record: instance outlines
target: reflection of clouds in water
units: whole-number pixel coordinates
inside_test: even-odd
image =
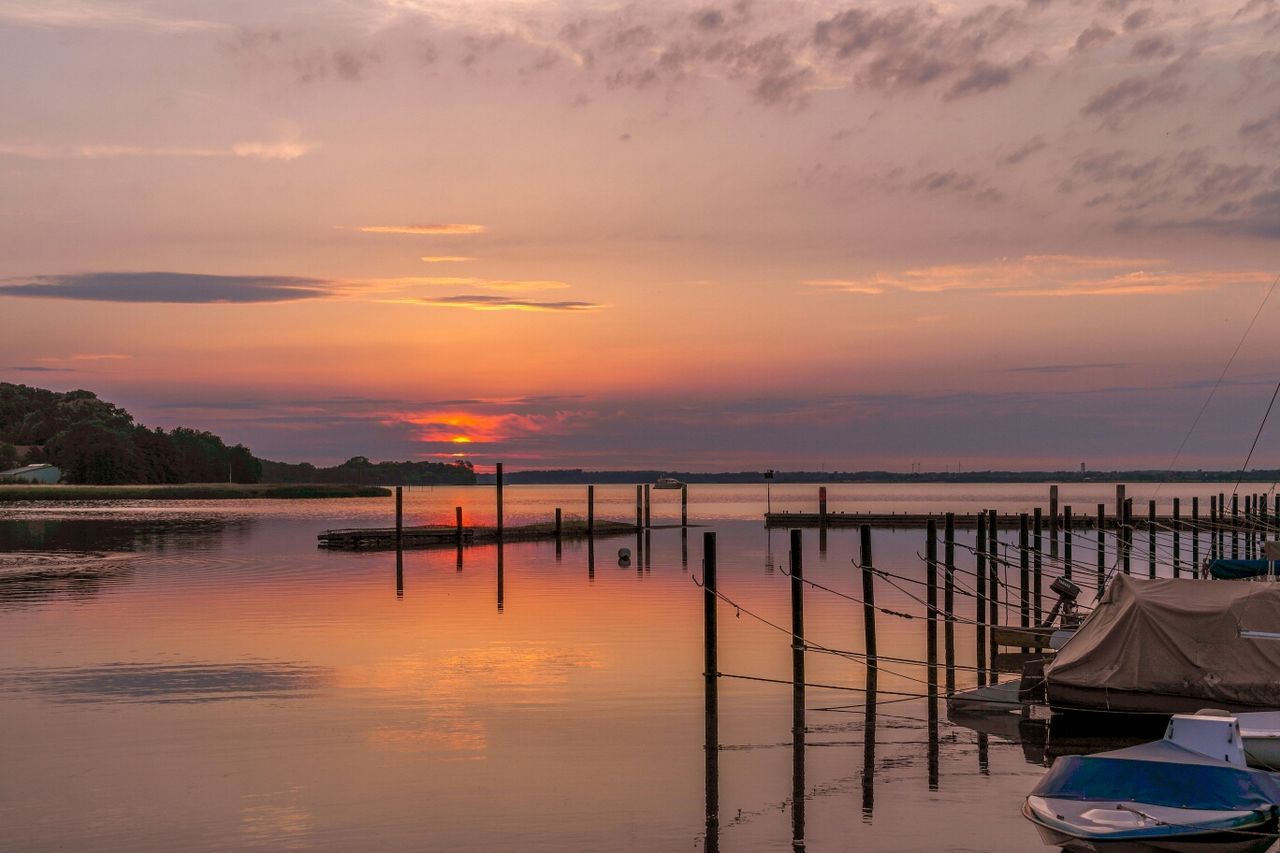
[[[329,672],[326,668],[293,662],[247,662],[232,664],[174,664],[170,665],[118,663],[94,667],[58,668],[16,668],[0,671],[0,684],[37,693],[49,701],[73,704],[107,702],[142,703],[200,703],[238,699],[284,699],[308,695],[329,682]]]
[[[340,686],[355,689],[391,691],[403,695],[413,716],[403,725],[382,725],[369,732],[368,741],[375,746],[399,752],[438,753],[451,760],[484,759],[487,747],[487,731],[475,708],[478,703],[493,704],[492,696],[478,697],[480,692],[495,688],[513,692],[506,698],[512,704],[550,704],[565,701],[559,689],[568,684],[572,671],[602,667],[595,653],[581,648],[565,648],[534,644],[495,644],[488,646],[449,652],[434,658],[410,657],[379,661],[369,666],[341,671],[336,678]]]
[[[64,551],[52,553],[21,551],[0,553],[0,608],[18,606],[62,596],[77,598],[89,597],[101,592],[104,586],[126,580],[132,576],[134,555],[96,551]]]
[[[302,791],[301,787],[294,787],[283,791],[246,796],[241,818],[242,846],[250,848],[281,849],[304,849],[309,846],[307,837],[313,829],[313,816],[308,808],[293,802]]]

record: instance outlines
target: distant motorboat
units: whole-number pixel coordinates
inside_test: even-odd
[[[1274,842],[1280,801],[1280,783],[1272,773],[1247,768],[1239,721],[1216,710],[1171,717],[1163,740],[1088,756],[1064,756],[1058,760],[1026,798],[1022,814],[1035,825],[1044,842],[1071,851],[1163,850],[1172,851],[1263,851]]]
[[[681,489],[685,484],[676,478],[670,477],[660,477],[654,482],[653,489]]]

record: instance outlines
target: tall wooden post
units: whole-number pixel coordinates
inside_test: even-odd
[[[636,491],[635,516],[635,526],[637,533],[643,529],[643,484],[636,484]]]
[[[594,524],[595,516],[594,507],[595,489],[594,485],[588,485],[587,490],[587,533],[589,538],[593,538],[594,534]]]
[[[1209,555],[1211,561],[1219,557],[1217,546],[1217,530],[1220,529],[1219,508],[1218,501],[1216,496],[1210,495],[1210,520]]]
[[[828,524],[828,519],[827,486],[821,486],[819,489],[819,517],[820,525],[824,527]]]
[[[867,660],[867,677],[870,682],[878,671],[878,659],[876,639],[876,628],[873,560],[871,546],[871,529],[869,525],[862,525],[860,529],[861,548],[860,553],[860,563],[862,571],[862,582],[865,648]]]
[[[402,536],[403,532],[403,486],[395,486],[395,538],[397,550],[401,547]]]
[[[1051,559],[1056,560],[1059,555],[1059,485],[1051,485],[1049,494],[1050,528],[1050,553]]]
[[[682,528],[687,528],[688,524],[688,484],[681,484],[681,524]]]
[[[1032,541],[1033,576],[1033,603],[1034,623],[1038,626],[1042,617],[1042,597],[1043,589],[1042,585],[1043,541],[1043,515],[1040,507],[1035,507],[1033,514]]]
[[[1020,566],[1019,584],[1020,626],[1024,628],[1031,627],[1031,596],[1030,592],[1031,574],[1030,569],[1029,524],[1028,513],[1020,513],[1019,542]],[[1023,653],[1030,651],[1029,647],[1023,647]]]
[[[703,538],[704,547],[703,568],[704,612],[704,677],[709,684],[714,685],[718,672],[717,650],[716,539],[716,532],[706,531]]]
[[[954,513],[948,512],[944,518],[944,633],[946,690],[948,694],[955,692],[954,596],[955,590],[955,538]]]
[[[975,561],[975,601],[976,605],[975,624],[975,636],[976,650],[975,655],[978,687],[986,684],[986,656],[987,596],[986,592],[987,580],[986,555],[987,544],[986,527],[987,512],[983,510],[977,514]]]
[[[1130,560],[1133,537],[1132,510],[1132,499],[1126,499],[1123,506],[1122,523],[1120,545],[1122,552],[1122,566],[1124,574],[1131,574]]]
[[[998,647],[995,628],[999,623],[999,603],[1001,599],[1001,560],[998,539],[997,511],[993,508],[989,513],[988,535],[989,539],[989,559],[988,563],[989,585],[989,630],[988,634],[989,650],[990,680],[995,684],[998,680],[996,661]]]
[[[644,484],[644,526],[646,530],[651,529],[651,499],[650,484]]]
[[[1148,527],[1149,578],[1155,578],[1157,561],[1156,556],[1156,504],[1155,500],[1149,500]]]
[[[805,673],[805,653],[803,599],[803,578],[802,533],[800,529],[791,529],[790,534],[790,552],[792,639],[793,691],[802,712],[803,704]],[[795,733],[802,739],[803,731]]]
[[[495,472],[496,494],[496,533],[499,540],[502,540],[504,529],[504,521],[503,492],[504,488],[503,475],[503,463],[496,463]]]
[[[1181,555],[1180,551],[1181,541],[1181,521],[1180,498],[1174,497],[1172,504],[1172,565],[1173,577],[1178,578],[1181,573]]]
[[[926,538],[926,648],[929,665],[929,682],[932,690],[936,692],[938,651],[937,644],[937,619],[938,615],[937,586],[938,577],[937,530],[935,519],[931,518],[927,521]]]
[[[715,532],[704,532],[703,580],[704,596],[704,653],[705,795],[706,849],[709,853],[718,852],[718,808],[719,804],[718,769],[718,714],[716,594],[716,545]],[[588,539],[589,554],[594,550],[594,539]]]
[[[1199,578],[1200,550],[1199,500],[1198,496],[1192,497],[1192,519],[1191,530],[1192,552],[1192,560],[1191,573],[1193,578]]]
[[[1233,493],[1231,501],[1231,559],[1239,559],[1239,524],[1240,516],[1239,497],[1238,493]]]
[[[1072,509],[1069,505],[1065,507],[1064,518],[1064,569],[1063,574],[1067,579],[1071,579],[1073,571],[1073,528]],[[1039,600],[1039,589],[1037,585],[1037,607]],[[1037,574],[1037,584],[1040,578]]]
[[[1096,581],[1099,598],[1101,596],[1105,582],[1106,574],[1105,543],[1105,504],[1099,502],[1097,509],[1096,538],[1097,542],[1096,561]]]

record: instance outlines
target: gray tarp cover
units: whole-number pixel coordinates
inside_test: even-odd
[[[1159,579],[1149,580],[1117,575],[1090,616],[1044,671],[1048,682],[1086,688],[1179,695],[1238,704],[1280,706],[1280,640],[1240,637],[1241,630],[1280,633],[1280,583]]]

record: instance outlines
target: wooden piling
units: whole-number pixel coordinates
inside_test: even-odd
[[[878,669],[877,653],[873,557],[871,547],[871,527],[863,524],[860,529],[860,566],[861,564],[865,647],[868,680],[873,679]]]
[[[945,681],[946,691],[949,695],[955,691],[954,597],[955,589],[955,537],[954,512],[945,514],[944,525],[944,590],[943,605],[944,615]]]
[[[643,494],[644,502],[644,526],[646,530],[651,529],[651,488],[650,484],[644,484],[644,490]]]
[[[1193,578],[1199,578],[1200,546],[1199,505],[1199,498],[1197,496],[1192,498],[1192,521],[1191,525],[1192,559],[1191,574]]]
[[[1065,508],[1064,517],[1064,554],[1063,575],[1066,579],[1071,579],[1073,571],[1073,532],[1072,509],[1068,504]],[[1040,590],[1039,586],[1040,578],[1037,572],[1037,613],[1039,613],[1039,600]]]
[[[926,649],[929,666],[929,679],[932,687],[936,692],[937,676],[936,672],[937,656],[937,618],[938,614],[937,577],[938,562],[936,522],[931,518],[927,524],[926,535]]]
[[[1180,552],[1181,524],[1181,515],[1180,498],[1174,497],[1172,504],[1172,570],[1174,579],[1181,576],[1181,556]]]
[[[1050,530],[1050,558],[1056,560],[1059,555],[1059,485],[1051,485],[1049,494]]]
[[[594,538],[594,526],[595,516],[594,507],[595,489],[595,485],[588,485],[587,490],[587,533],[589,538]]]
[[[1149,500],[1148,525],[1148,552],[1149,578],[1156,578],[1156,504],[1155,500]]]
[[[1126,488],[1124,484],[1116,484],[1116,495],[1115,518],[1119,524],[1124,517],[1124,509],[1126,501]]]
[[[1019,605],[1020,627],[1027,628],[1031,626],[1031,595],[1030,584],[1031,578],[1030,563],[1029,518],[1026,512],[1020,514],[1019,543],[1020,566],[1019,583]],[[1029,652],[1029,647],[1022,647],[1023,654]]]
[[[828,521],[827,487],[821,486],[819,489],[819,508],[820,526],[825,527]]]
[[[496,533],[499,540],[503,538],[504,520],[503,489],[504,491],[503,463],[496,463],[495,470],[496,498]]]
[[[1106,571],[1105,542],[1105,504],[1099,503],[1097,507],[1096,536],[1096,584],[1100,596],[1105,583]]]
[[[395,540],[397,548],[399,550],[403,537],[403,486],[396,486],[394,494],[395,500]]]
[[[790,549],[789,560],[791,579],[790,587],[791,595],[793,686],[802,696],[805,679],[805,646],[804,635],[802,533],[800,529],[791,529],[790,534]]]
[[[1231,501],[1231,559],[1239,559],[1239,526],[1240,514],[1239,497],[1238,493],[1233,493]]]
[[[716,575],[716,532],[706,531],[703,537],[704,552],[703,561],[704,615],[704,676],[709,685],[714,685],[718,672],[717,650]]]
[[[989,574],[988,591],[988,605],[989,609],[988,626],[990,680],[993,684],[998,681],[996,662],[998,647],[995,628],[999,623],[999,605],[1001,598],[1001,561],[998,537],[997,510],[990,509],[988,523],[989,551],[988,570]]]
[[[1122,508],[1122,520],[1121,535],[1118,545],[1121,549],[1122,559],[1122,569],[1125,574],[1131,574],[1131,567],[1130,563],[1133,531],[1132,520],[1132,499],[1126,499]]]
[[[687,484],[681,484],[681,527],[685,529],[688,525],[688,488]]]
[[[985,511],[978,514],[977,519],[975,559],[975,601],[976,605],[975,630],[977,685],[982,686],[986,684],[986,625],[987,615],[986,610],[987,600],[986,589],[987,581],[986,558],[987,539],[986,534],[986,515]]]
[[[1038,625],[1042,617],[1042,601],[1043,527],[1043,515],[1041,507],[1035,507],[1033,513],[1032,544],[1033,574],[1033,603],[1034,623]]]
[[[636,484],[635,525],[637,532],[643,529],[643,484]]]

